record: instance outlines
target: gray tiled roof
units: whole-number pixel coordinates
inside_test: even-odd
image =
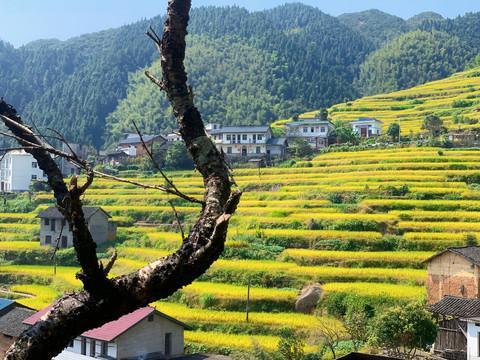
[[[423,261],[423,262],[427,262],[438,256],[442,255],[444,253],[449,251],[454,253],[466,259],[475,265],[480,266],[480,246],[468,246],[464,247],[451,247],[444,250],[430,257]]]
[[[129,135],[127,138],[118,142],[119,145],[124,144],[128,144],[141,143],[140,136],[138,135]],[[163,139],[164,138],[160,135],[142,135],[143,140],[145,143],[152,140],[153,139],[159,138]]]
[[[39,218],[50,218],[63,219],[63,215],[55,206],[51,206],[39,213],[36,217]],[[108,218],[112,217],[107,213],[100,207],[84,207],[82,208],[83,210],[85,219],[88,219],[94,214],[98,211],[102,211]]]
[[[33,315],[36,311],[32,309],[25,308],[20,306],[12,305],[5,309],[0,313],[0,333],[14,337],[18,337],[22,332],[30,327],[30,325],[24,324],[23,320]]]
[[[214,130],[209,131],[210,134],[214,134],[233,133],[264,133],[268,131],[269,130],[269,126],[258,126],[255,125],[251,126],[230,126],[224,127],[220,129]]]
[[[428,308],[429,312],[445,315],[464,317],[473,317],[480,316],[480,299],[465,298],[456,296],[446,295],[443,299]]]
[[[285,145],[286,141],[286,138],[270,138],[272,139],[268,139],[266,142],[267,145]]]
[[[358,120],[352,121],[349,123],[366,122],[370,122],[372,121],[380,123],[384,124],[383,123],[383,122],[372,117],[365,117],[361,118],[356,119]]]

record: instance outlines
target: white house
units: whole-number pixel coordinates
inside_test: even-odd
[[[298,121],[289,121],[284,124],[287,128],[287,138],[301,138],[308,142],[312,147],[318,148],[322,148],[328,146],[328,137],[331,130],[333,130],[334,126],[332,122],[328,120],[321,120],[317,118],[303,118]]]
[[[224,153],[230,156],[252,156],[277,155],[281,156],[285,154],[285,148],[286,144],[285,139],[273,139],[273,135],[269,126],[228,126],[230,127],[219,128],[215,130],[208,130],[207,132],[219,150],[223,150]]]
[[[46,176],[43,171],[39,168],[36,160],[32,155],[27,153],[23,150],[15,150],[7,153],[0,162],[1,175],[0,173],[0,191],[29,191],[29,184],[34,180],[47,180]]]
[[[382,135],[382,126],[383,122],[374,118],[364,117],[366,118],[360,118],[354,121],[350,122],[353,126],[353,130],[359,134],[363,137],[378,136]]]
[[[191,327],[157,310],[153,307],[148,306],[134,311],[102,326],[85,332],[70,342],[69,346],[54,359],[59,360],[72,360],[92,358],[92,357],[116,360],[145,358],[152,359],[167,359],[184,354],[184,329],[191,330]],[[55,303],[26,319],[24,323],[32,325],[52,308]]]

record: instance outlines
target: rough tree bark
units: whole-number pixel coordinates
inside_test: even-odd
[[[202,212],[193,229],[176,252],[166,257],[155,261],[134,273],[109,280],[95,253],[95,245],[85,223],[80,198],[92,180],[93,174],[87,163],[73,155],[60,152],[44,144],[30,128],[24,125],[14,109],[0,97],[0,116],[23,148],[37,159],[40,168],[47,173],[49,183],[54,191],[57,204],[67,220],[73,224],[74,244],[82,269],[78,276],[84,282],[84,290],[73,294],[67,294],[41,319],[18,339],[8,351],[4,358],[9,360],[50,359],[64,349],[73,338],[85,331],[102,325],[147,304],[170,295],[202,274],[219,256],[223,250],[229,219],[235,210],[241,196],[240,192],[230,190],[231,184],[225,163],[213,144],[206,135],[200,114],[193,104],[193,96],[186,86],[187,77],[183,65],[186,38],[191,0],[169,0],[167,16],[162,38],[155,41],[161,53],[163,76],[157,83],[166,93],[176,116],[181,134],[194,161],[196,168],[203,176],[205,188]],[[77,184],[75,179],[69,184],[64,183],[60,171],[51,158],[51,153],[66,157],[83,167],[87,172],[87,182],[81,186]]]

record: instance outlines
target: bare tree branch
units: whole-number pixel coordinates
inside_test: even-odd
[[[175,253],[155,261],[133,273],[108,280],[95,254],[95,246],[83,217],[80,196],[85,189],[73,183],[67,188],[60,171],[50,156],[55,151],[47,149],[29,128],[24,126],[13,108],[0,99],[0,115],[15,135],[22,140],[20,145],[31,147],[28,151],[36,158],[40,168],[46,172],[59,206],[65,209],[68,215],[67,221],[73,223],[74,244],[83,272],[81,276],[85,290],[64,296],[43,318],[21,335],[8,351],[4,360],[46,360],[63,350],[74,337],[89,329],[100,326],[149,303],[173,294],[176,290],[188,284],[205,272],[223,251],[229,220],[236,208],[241,196],[239,191],[231,192],[228,171],[222,158],[214,145],[206,135],[200,114],[194,106],[186,84],[187,78],[183,64],[185,53],[185,39],[190,7],[190,0],[169,0],[167,17],[161,41],[157,36],[150,34],[160,51],[163,74],[161,80],[177,120],[182,137],[197,169],[203,176],[205,188],[202,212],[192,230]],[[69,159],[78,162],[73,154],[68,154]],[[9,122],[6,117],[14,121]]]

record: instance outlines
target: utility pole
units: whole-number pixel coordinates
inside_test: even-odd
[[[246,312],[246,321],[248,324],[249,320],[249,303],[250,287],[250,277],[249,275],[248,280],[247,295]]]
[[[400,141],[401,135],[401,118],[399,118],[399,131],[398,136],[399,140],[398,138],[398,142],[400,145],[401,139]]]

